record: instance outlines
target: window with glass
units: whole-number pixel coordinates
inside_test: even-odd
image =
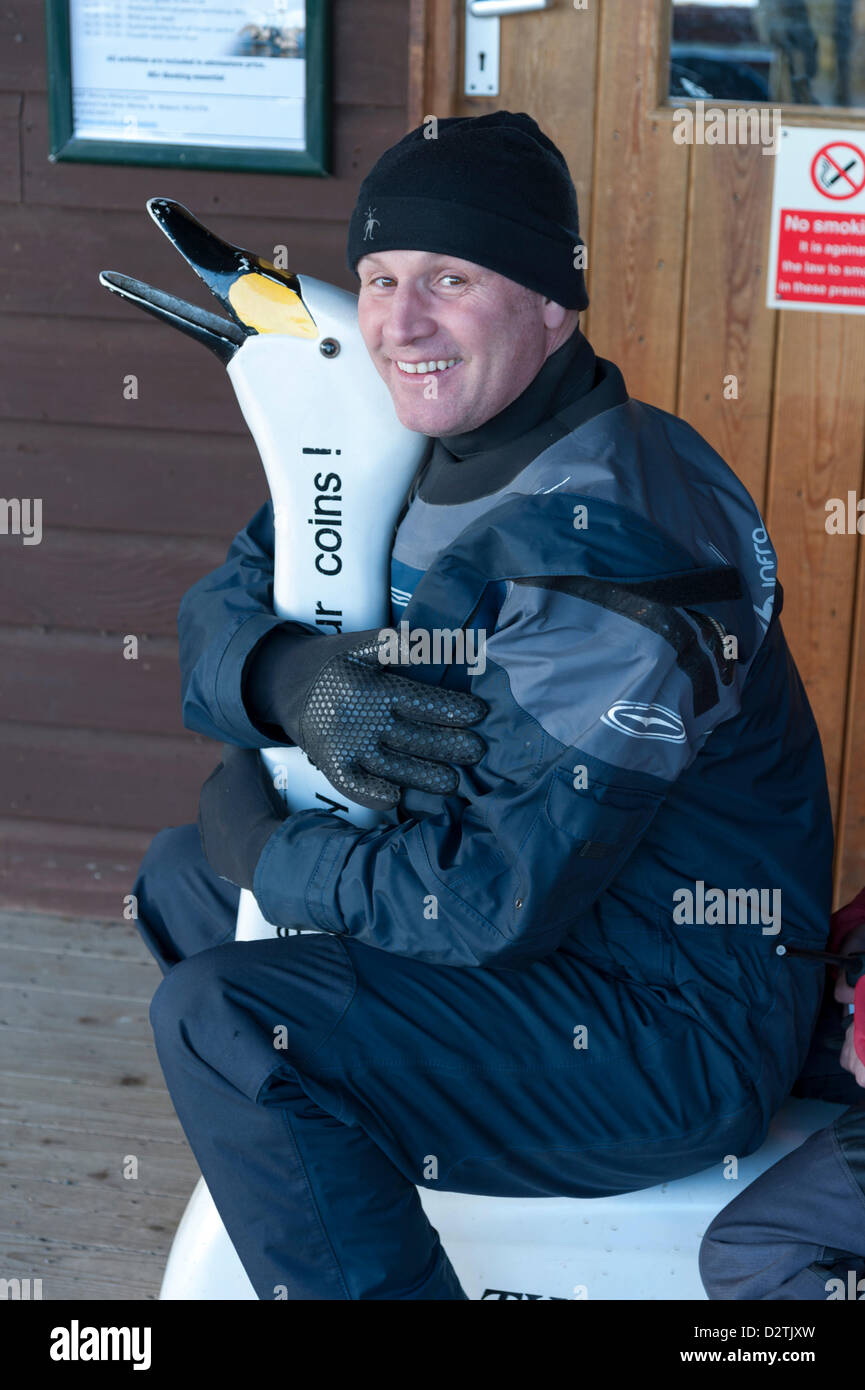
[[[673,0],[669,96],[680,99],[712,99],[835,108],[865,108],[865,0]]]

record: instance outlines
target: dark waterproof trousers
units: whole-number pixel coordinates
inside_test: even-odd
[[[708,1296],[714,1300],[816,1301],[865,1299],[865,1092],[840,1065],[840,1049],[849,1020],[836,1002],[831,983],[826,986],[823,1007],[806,1064],[793,1094],[849,1105],[848,1109],[763,1173],[717,1215],[706,1232],[700,1250],[700,1273]]]
[[[466,1296],[419,1200],[418,1186],[489,1195],[598,1197],[645,1188],[751,1152],[762,1142],[771,1111],[784,1097],[759,1094],[752,1079],[677,996],[600,968],[569,946],[521,968],[457,968],[416,961],[330,934],[304,934],[247,943],[233,941],[238,890],[214,874],[202,855],[196,826],[162,830],[145,856],[136,885],[139,930],[164,973],[150,1009],[158,1055],[177,1114],[232,1242],[260,1299],[460,1299]],[[814,992],[795,1026],[811,1032]]]
[[[865,1103],[851,1108],[757,1178],[714,1219],[703,1240],[700,1253],[700,1274],[710,1299],[802,1301],[850,1299],[865,1301]]]

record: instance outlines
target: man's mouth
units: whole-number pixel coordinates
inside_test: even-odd
[[[463,358],[433,359],[411,362],[400,359],[392,359],[400,377],[405,378],[415,377],[420,378],[433,374],[445,374],[463,362]]]

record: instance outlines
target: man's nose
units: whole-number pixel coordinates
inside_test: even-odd
[[[435,330],[435,320],[423,298],[416,290],[399,286],[389,298],[384,312],[383,329],[385,335],[395,347],[405,346],[416,337],[427,337]]]

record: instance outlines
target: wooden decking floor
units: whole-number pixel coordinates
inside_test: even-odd
[[[171,1239],[199,1173],[172,1106],[157,1059],[148,1018],[149,1002],[162,975],[131,923],[118,924],[5,910],[0,918],[0,1279],[41,1279],[43,1300],[145,1300],[157,1297]],[[133,1168],[137,1159],[137,1177],[123,1176]]]

